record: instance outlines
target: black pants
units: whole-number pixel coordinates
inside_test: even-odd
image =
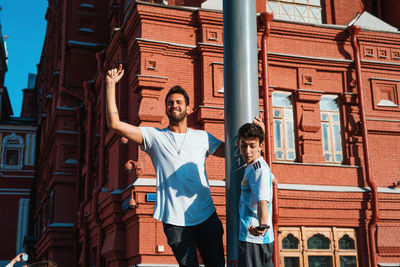
[[[171,247],[176,258],[180,266],[189,267],[199,267],[196,248],[197,247],[203,260],[203,264],[207,267],[224,267],[225,263],[223,243],[222,239],[223,235],[223,226],[216,213],[213,213],[207,220],[198,225],[192,226],[178,226],[167,224],[163,224],[165,233],[170,247]]]
[[[268,244],[256,244],[247,242],[239,241],[238,254],[238,267],[273,267],[272,255],[273,253],[273,242]]]

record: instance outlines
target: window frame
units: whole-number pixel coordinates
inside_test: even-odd
[[[2,150],[1,161],[0,165],[1,169],[22,169],[23,167],[24,145],[24,140],[21,136],[17,135],[16,135],[14,131],[13,133],[5,137],[2,141]],[[17,151],[17,164],[13,164],[11,165],[7,164],[7,160],[8,160],[7,156],[9,151]]]
[[[272,106],[273,128],[273,136],[275,159],[278,161],[289,162],[293,162],[297,160],[296,137],[295,127],[296,127],[294,119],[293,96],[292,92],[280,91],[274,91],[272,95]],[[288,95],[290,99],[290,103],[291,103],[290,107],[286,106],[274,106],[274,94]],[[276,138],[277,138],[276,134],[276,121],[281,121],[280,128],[281,143],[282,147],[277,149]],[[288,148],[289,139],[287,135],[287,125],[288,121],[291,125],[293,132],[292,138],[291,142],[293,143],[293,148]],[[292,118],[287,118],[285,111],[290,110],[292,114]],[[288,152],[294,152],[294,158],[289,160],[288,156]],[[282,152],[284,158],[277,158],[277,151]],[[275,111],[280,110],[281,117],[275,116]]]
[[[284,263],[285,257],[299,257],[299,266],[302,267],[309,266],[309,256],[332,256],[332,266],[340,266],[340,256],[351,256],[356,258],[356,267],[359,267],[359,262],[357,245],[358,247],[356,229],[350,228],[324,227],[308,227],[302,226],[300,227],[280,227],[278,232],[279,236],[278,235],[280,254],[280,264],[284,267]],[[309,238],[310,238],[316,234],[321,234],[330,239],[330,249],[309,249],[307,243]],[[298,249],[282,249],[283,239],[290,234],[291,234],[298,239],[299,245]],[[354,249],[339,249],[339,240],[346,235],[348,235],[354,242]]]
[[[322,98],[327,97],[325,98],[330,98],[335,99],[336,103],[339,98],[337,95],[322,95],[320,103],[320,111],[321,133],[321,137],[323,157],[324,157],[326,163],[337,164],[343,164],[344,160],[344,156],[345,154],[343,150],[343,138],[342,121],[340,108],[338,102],[336,110],[322,109],[321,104]],[[339,127],[339,137],[337,138],[340,142],[340,151],[335,150],[336,140],[334,129],[336,125]],[[326,151],[325,148],[324,125],[328,125],[327,140],[328,148]],[[331,156],[331,160],[327,160],[325,156],[328,152]],[[341,161],[336,160],[336,155],[341,155]],[[336,122],[332,117],[337,114],[338,119]],[[327,120],[323,119],[323,115],[327,115],[328,119]]]

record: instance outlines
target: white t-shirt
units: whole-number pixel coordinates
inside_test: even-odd
[[[244,241],[252,243],[262,244],[266,244],[270,243],[274,240],[272,222],[272,198],[273,194],[272,185],[273,175],[268,165],[262,157],[260,157],[254,162],[246,167],[241,185],[241,192],[239,206],[240,221],[239,238],[240,241]],[[249,233],[248,229],[249,225],[258,226],[259,224],[257,213],[257,202],[263,200],[268,201],[268,224],[270,227],[263,236],[254,236]]]
[[[215,210],[211,196],[205,168],[205,160],[209,154],[213,154],[221,144],[222,142],[210,134],[205,131],[191,129],[187,128],[187,133],[176,133],[172,132],[167,128],[162,129],[150,127],[140,127],[143,137],[143,144],[140,148],[149,155],[153,163],[156,173],[156,190],[157,194],[153,217],[164,223],[180,226],[190,226],[199,224],[207,219]]]

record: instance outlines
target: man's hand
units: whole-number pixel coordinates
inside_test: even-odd
[[[15,263],[23,261],[22,256],[27,253],[21,253],[17,255],[16,256],[16,257],[12,259],[10,263],[9,264],[9,265],[14,266]]]
[[[118,70],[117,68],[110,69],[107,73],[106,78],[106,82],[109,83],[114,83],[114,84],[118,83],[120,79],[121,79],[124,74],[124,69],[122,68],[122,64],[119,64],[118,66]]]
[[[255,117],[253,121],[253,123],[261,127],[264,133],[265,133],[265,126],[261,118],[259,117]]]

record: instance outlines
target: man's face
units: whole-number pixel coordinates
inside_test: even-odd
[[[251,164],[261,156],[261,149],[262,151],[258,138],[240,138],[238,142],[238,146],[241,154],[244,160],[247,164]]]
[[[167,100],[166,113],[168,117],[171,122],[179,122],[183,121],[186,117],[189,111],[189,109],[187,105],[186,104],[184,96],[181,94],[175,93],[177,94],[171,94],[168,98]]]

